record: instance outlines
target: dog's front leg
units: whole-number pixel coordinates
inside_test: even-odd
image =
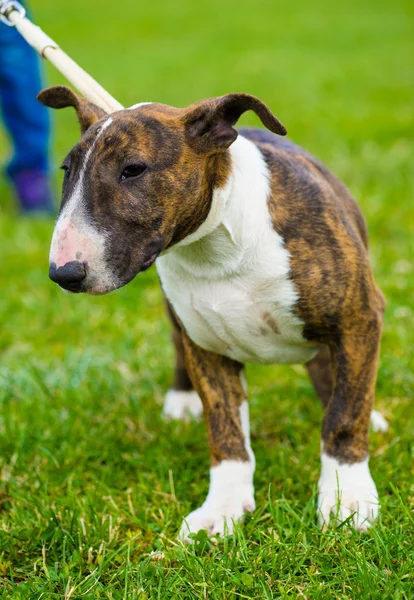
[[[327,523],[332,513],[341,521],[350,517],[350,522],[358,529],[365,530],[377,516],[379,507],[377,490],[368,468],[368,435],[370,416],[373,404],[379,352],[379,345],[381,329],[381,317],[374,312],[366,316],[366,321],[360,323],[358,329],[347,331],[333,348],[335,379],[333,394],[325,413],[322,432],[322,470],[319,482],[319,516],[322,524]]]
[[[211,457],[210,484],[208,495],[202,506],[188,515],[185,519],[180,532],[180,537],[188,541],[189,535],[203,529],[207,530],[209,534],[217,534],[232,533],[234,521],[239,520],[246,511],[253,511],[255,507],[254,496],[253,478],[255,463],[253,453],[250,446],[249,419],[243,365],[226,357],[205,351],[195,345],[183,332],[183,341],[188,372],[195,388],[200,396],[203,403],[205,420],[208,431]]]

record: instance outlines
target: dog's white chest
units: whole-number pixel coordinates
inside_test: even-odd
[[[199,273],[196,264],[189,265],[175,256],[167,255],[156,261],[164,291],[191,339],[203,349],[222,354],[241,362],[266,363],[299,363],[308,361],[315,354],[315,347],[304,340],[302,336],[303,323],[293,314],[292,309],[296,299],[296,294],[291,283],[283,269],[272,268],[268,262],[262,265],[262,271],[252,264],[253,271],[244,269],[224,278],[206,277]]]
[[[164,291],[191,339],[203,349],[222,354],[241,362],[270,363],[299,363],[309,361],[318,349],[302,337],[303,322],[292,312],[298,297],[289,275],[289,255],[280,237],[273,229],[267,207],[268,177],[266,166],[258,149],[246,139],[240,137],[231,148],[233,171],[231,187],[225,206],[217,217],[218,221],[213,231],[203,235],[200,227],[201,237],[178,245],[157,260],[157,266]]]

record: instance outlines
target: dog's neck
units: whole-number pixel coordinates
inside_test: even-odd
[[[222,221],[227,204],[232,191],[233,178],[231,173],[224,186],[214,189],[212,193],[212,199],[210,209],[206,219],[197,229],[197,230],[187,236],[176,244],[173,248],[177,248],[191,245],[212,233],[220,224]]]
[[[242,263],[248,260],[260,240],[260,232],[270,223],[267,208],[267,199],[269,192],[269,174],[260,150],[250,141],[240,135],[230,148],[231,170],[225,185],[214,190],[209,214],[203,223],[194,231],[165,253],[196,273],[201,269],[205,274],[207,270],[216,275],[233,273],[241,267]]]

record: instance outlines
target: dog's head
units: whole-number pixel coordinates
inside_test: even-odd
[[[206,218],[210,208],[213,190],[225,185],[231,169],[228,149],[238,136],[233,126],[245,111],[254,110],[265,126],[273,132],[284,135],[286,130],[265,105],[255,97],[244,94],[232,94],[199,102],[185,109],[179,109],[156,103],[144,103],[107,115],[99,108],[63,85],[41,91],[38,98],[42,103],[53,108],[75,107],[81,127],[82,137],[63,162],[64,177],[61,207],[55,227],[50,254],[50,278],[67,291],[102,294],[123,286],[151,265],[163,250],[175,244],[197,229]]]

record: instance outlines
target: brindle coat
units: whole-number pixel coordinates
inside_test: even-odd
[[[274,228],[282,238],[290,254],[290,276],[300,296],[294,311],[304,323],[303,336],[321,345],[320,353],[306,365],[314,385],[326,408],[322,432],[325,452],[339,461],[351,464],[364,459],[368,452],[368,427],[374,396],[384,304],[384,298],[373,280],[368,255],[368,238],[364,220],[356,203],[342,183],[314,158],[292,143],[266,131],[243,128],[242,134],[256,144],[264,157],[272,177],[268,206]],[[119,277],[115,287],[124,285],[153,262],[152,258],[198,229],[209,213],[213,190],[225,182],[230,168],[229,147],[238,135],[233,126],[245,110],[254,110],[268,129],[282,136],[287,132],[262,101],[243,94],[231,94],[221,98],[204,101],[182,110],[151,103],[138,111],[126,110],[112,115],[117,127],[97,140],[90,166],[93,188],[85,190],[88,210],[97,225],[110,232],[106,260]],[[193,343],[169,307],[174,330],[173,338],[177,353],[175,389],[182,390],[196,389],[202,400],[209,434],[212,465],[227,459],[248,461],[238,408],[245,398],[240,376],[243,365],[229,358],[205,351]],[[62,210],[71,192],[72,173],[79,169],[87,150],[95,140],[104,112],[66,88],[56,87],[42,92],[39,97],[44,104],[57,108],[72,106],[77,110],[83,136],[64,163],[67,173],[63,193]],[[122,190],[114,185],[111,178],[127,164],[136,161],[134,146],[140,147],[140,159],[155,176],[127,183]],[[104,162],[114,170],[104,174],[98,168]],[[89,291],[81,287],[74,291]]]

